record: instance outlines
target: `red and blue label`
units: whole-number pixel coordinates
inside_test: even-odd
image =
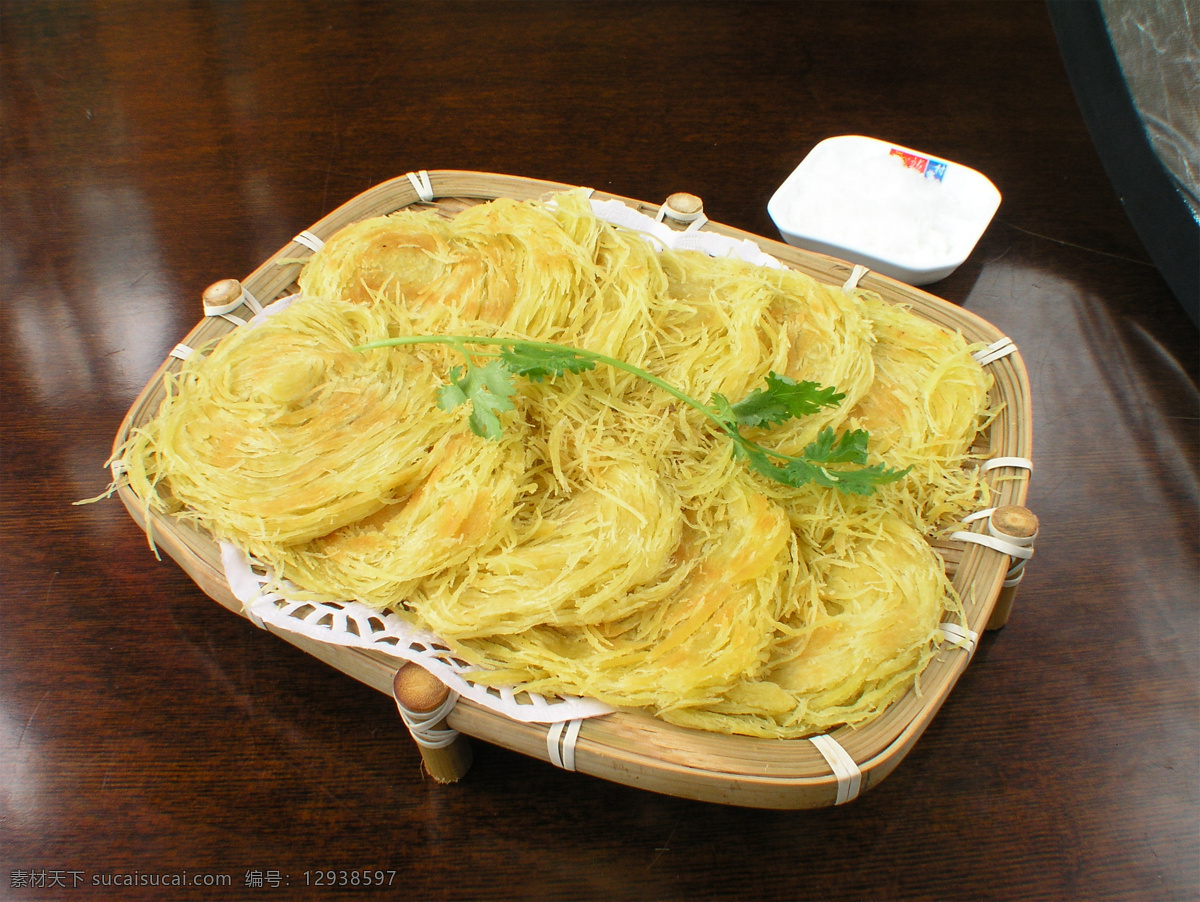
[[[943,161],[925,157],[895,148],[891,148],[890,155],[899,158],[904,166],[922,173],[928,179],[942,181],[949,165]]]

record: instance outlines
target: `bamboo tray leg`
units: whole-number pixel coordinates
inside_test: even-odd
[[[458,696],[427,670],[414,663],[406,663],[397,671],[393,684],[393,693],[399,711],[420,751],[426,771],[438,783],[455,783],[467,773],[473,760],[472,750],[467,737],[447,726],[446,717],[457,702]]]
[[[991,534],[1020,547],[1031,547],[1037,535],[1039,524],[1037,517],[1030,510],[1018,505],[1008,505],[997,508],[992,514],[989,521]],[[1002,628],[1008,622],[1018,585],[1024,574],[1025,559],[1018,559],[1013,562],[1009,568],[995,607],[987,625],[988,631]]]

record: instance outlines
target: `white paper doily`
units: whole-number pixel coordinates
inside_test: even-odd
[[[757,265],[775,269],[783,269],[783,264],[776,258],[766,253],[754,242],[748,239],[740,240],[713,232],[676,230],[663,223],[635,210],[618,199],[603,201],[591,200],[592,211],[598,218],[615,226],[642,233],[660,249],[665,248],[699,251],[715,258],[732,257]]]
[[[252,621],[261,627],[268,625],[324,643],[372,650],[423,666],[461,696],[515,720],[527,723],[554,723],[611,714],[612,707],[593,699],[574,697],[549,698],[476,683],[469,676],[478,669],[456,657],[448,645],[433,634],[418,629],[395,614],[371,608],[357,601],[317,602],[291,600],[263,588],[271,577],[232,544],[221,542],[221,558],[230,588]]]

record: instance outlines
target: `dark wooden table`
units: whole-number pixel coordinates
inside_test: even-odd
[[[1199,892],[1197,331],[1149,261],[1108,182],[1071,94],[1045,7],[1039,3],[362,3],[4,2],[0,24],[3,119],[2,474],[0,538],[0,897],[11,899],[277,899],[340,896],[309,885],[325,870],[393,871],[390,889],[345,889],[346,898],[1195,899]],[[201,289],[218,278],[243,276],[332,208],[379,182],[417,169],[471,169],[546,178],[658,202],[677,189],[702,195],[711,219],[777,238],[765,206],[773,190],[820,138],[870,133],[967,164],[989,175],[1005,196],[999,214],[965,266],[931,290],[992,322],[1017,343],[1031,372],[1036,462],[1029,501],[1043,528],[1009,626],[986,636],[970,668],[914,752],[880,785],[846,807],[788,813],[722,807],[625,788],[476,743],[476,763],[464,782],[446,787],[428,781],[392,702],[209,601],[172,562],[157,562],[119,502],[71,506],[104,489],[110,441],[138,390],[199,317]],[[158,890],[145,883],[186,873],[187,886]]]

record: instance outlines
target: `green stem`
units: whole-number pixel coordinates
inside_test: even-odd
[[[602,363],[635,376],[657,387],[684,404],[699,412],[732,440],[751,461],[751,467],[760,473],[784,484],[798,486],[808,481],[810,477],[801,477],[804,481],[800,482],[770,462],[768,458],[818,468],[829,483],[840,483],[842,478],[806,456],[798,457],[765,448],[742,435],[736,422],[730,422],[715,412],[713,407],[700,402],[680,389],[638,366],[599,352],[549,342],[495,337],[452,335],[423,335],[383,339],[355,347],[357,351],[426,344],[450,345],[458,349],[465,359],[468,369],[472,368],[471,358],[465,346],[469,344],[506,348],[513,352],[537,350],[556,355],[572,355],[573,359],[595,363]],[[871,472],[872,478],[881,481],[892,481],[908,472],[864,468],[863,473]]]
[[[706,406],[678,388],[647,371],[628,362],[599,352],[554,343],[523,339],[509,339],[494,337],[431,335],[427,336],[406,336],[376,341],[354,348],[359,351],[380,348],[422,344],[446,344],[455,346],[465,353],[463,344],[476,344],[505,347],[538,349],[553,352],[569,351],[581,358],[608,365],[636,376],[656,386],[701,413],[728,434],[733,435],[727,425]]]

